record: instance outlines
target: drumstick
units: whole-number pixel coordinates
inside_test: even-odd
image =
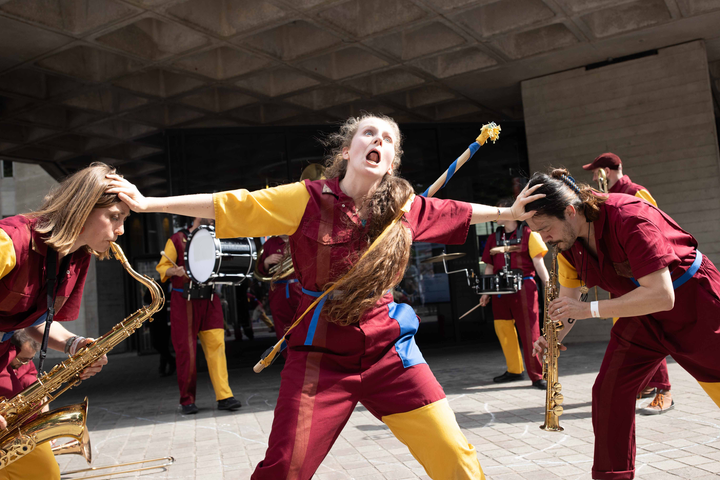
[[[162,256],[164,256],[167,260],[171,262],[172,265],[176,268],[180,268],[165,252],[164,250],[160,252]],[[190,278],[189,277],[186,272],[184,272],[184,276],[188,278]]]
[[[467,312],[460,317],[458,318],[460,319],[464,318],[466,316],[481,306],[483,306],[480,303]]]

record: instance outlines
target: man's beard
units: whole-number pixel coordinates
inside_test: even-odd
[[[566,251],[571,249],[574,244],[577,240],[577,235],[573,232],[569,222],[565,221],[563,223],[563,235],[562,239],[552,244],[557,246],[558,251]]]

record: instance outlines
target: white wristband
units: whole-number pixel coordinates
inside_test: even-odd
[[[590,304],[591,313],[592,317],[597,318],[601,317],[600,316],[598,304],[598,301],[592,301]]]
[[[79,348],[80,343],[87,339],[86,338],[81,336],[77,336],[74,340],[70,347],[68,352],[71,356],[76,354],[80,347]]]

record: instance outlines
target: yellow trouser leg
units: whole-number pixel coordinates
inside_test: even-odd
[[[232,390],[229,388],[227,366],[225,352],[224,329],[212,329],[198,332],[205,357],[207,361],[210,378],[216,395],[216,400],[222,400],[233,396]]]
[[[408,412],[386,416],[381,419],[399,440],[407,446],[412,454],[424,468],[429,476],[434,480],[484,480],[485,477],[477,457],[475,447],[469,443],[457,423],[455,416],[446,398],[425,406]]]
[[[523,371],[523,361],[514,320],[495,320],[494,323],[496,333],[501,345],[506,361],[508,372],[514,374],[521,374]]]
[[[51,450],[49,441],[41,444],[28,454],[15,462],[0,470],[0,480],[61,480],[59,467]]]
[[[698,382],[705,391],[716,404],[720,408],[720,383],[714,382],[712,383]]]

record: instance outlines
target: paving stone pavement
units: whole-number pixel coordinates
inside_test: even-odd
[[[95,466],[173,455],[177,462],[165,470],[122,475],[111,478],[223,480],[248,478],[266,450],[279,383],[281,365],[276,364],[260,374],[253,374],[254,353],[239,362],[229,355],[231,388],[244,407],[233,413],[217,411],[207,372],[199,373],[197,402],[200,413],[184,417],[179,410],[175,377],[158,378],[157,369],[158,356],[114,355],[102,373],[60,397],[53,406],[80,402],[86,394],[90,398],[89,421]],[[559,418],[565,432],[545,432],[538,428],[543,422],[544,392],[531,387],[529,380],[507,384],[494,384],[491,378],[505,370],[500,348],[484,345],[424,349],[423,354],[443,387],[465,435],[474,446],[487,477],[494,480],[529,479],[590,479],[593,450],[591,415],[591,389],[606,345],[600,343],[573,344],[560,358],[560,377],[565,398],[565,413]],[[680,367],[668,358],[676,408],[661,416],[637,417],[637,475],[638,479],[686,479],[703,480],[720,477],[720,411],[694,380]],[[319,480],[429,479],[421,466],[381,422],[359,404],[330,453],[313,478]],[[58,456],[62,472],[87,466],[78,455]]]

